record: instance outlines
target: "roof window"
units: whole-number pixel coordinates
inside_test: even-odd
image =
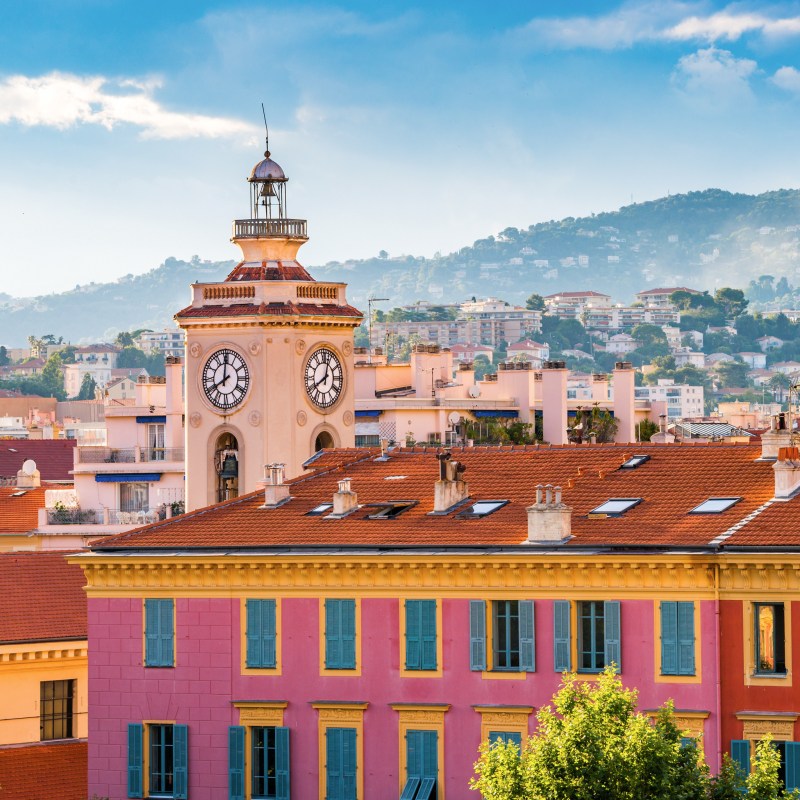
[[[642,498],[611,498],[588,513],[591,515],[610,516],[619,516],[625,513],[635,506],[642,502]]]
[[[373,510],[365,516],[368,519],[391,519],[395,518],[414,506],[417,505],[417,501],[392,501],[383,503],[373,503],[365,504],[367,508]]]
[[[620,467],[620,469],[635,469],[645,462],[650,460],[650,455],[641,454],[639,455],[634,455],[623,463]]]
[[[457,516],[460,518],[481,518],[489,515],[510,502],[507,500],[483,500],[476,502],[469,506]]]
[[[333,503],[322,503],[313,508],[311,511],[307,512],[306,516],[319,516],[331,511],[333,507]]]
[[[727,510],[740,501],[742,497],[711,497],[689,511],[692,514],[710,514],[721,513]]]
[[[27,492],[26,490],[20,490],[22,491],[17,491],[12,493],[10,496],[13,497],[18,497],[23,496],[28,493]]]

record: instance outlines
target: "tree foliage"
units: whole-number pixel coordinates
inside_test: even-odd
[[[79,392],[76,398],[78,400],[90,400],[95,398],[95,391],[97,387],[97,384],[93,377],[87,371],[83,377]]]

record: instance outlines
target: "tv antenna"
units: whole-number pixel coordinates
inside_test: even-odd
[[[262,115],[264,120],[265,128],[265,133],[266,151],[265,155],[269,158],[269,134],[267,121],[265,111],[264,103],[262,101],[261,105],[262,111]]]

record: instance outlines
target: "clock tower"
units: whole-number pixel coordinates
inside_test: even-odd
[[[267,463],[285,463],[287,477],[302,473],[302,463],[321,448],[354,446],[353,331],[362,321],[362,313],[346,302],[346,283],[317,283],[295,258],[299,249],[307,240],[307,221],[287,217],[287,176],[268,151],[250,173],[250,218],[234,220],[232,241],[241,249],[242,259],[222,283],[192,284],[192,303],[174,316],[186,336],[185,407],[186,411],[187,511],[258,489]]]

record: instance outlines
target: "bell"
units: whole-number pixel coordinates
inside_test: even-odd
[[[260,194],[263,197],[270,196],[274,197],[275,195],[276,197],[274,189],[271,183],[265,183],[261,189]]]
[[[219,477],[225,480],[230,480],[238,478],[238,463],[236,457],[232,455],[226,455],[219,476]]]

